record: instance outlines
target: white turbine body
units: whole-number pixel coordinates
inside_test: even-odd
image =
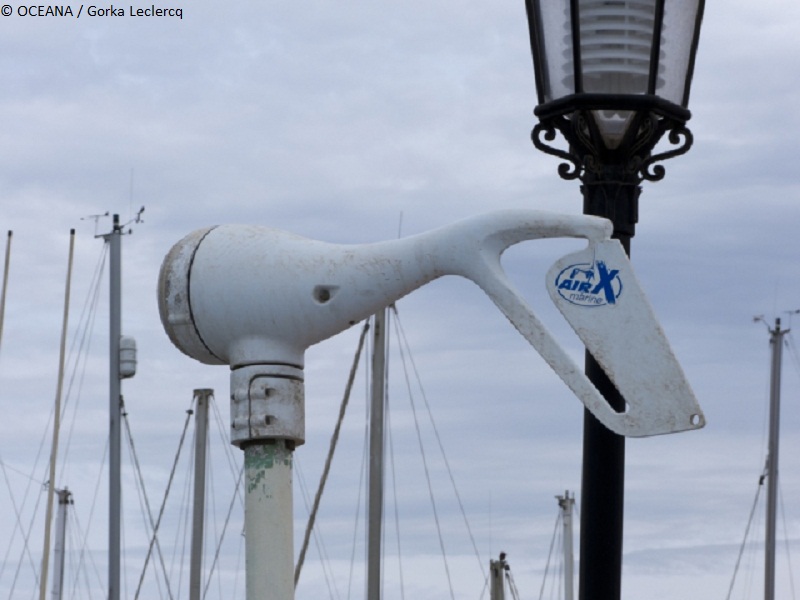
[[[619,242],[610,239],[611,223],[601,218],[519,210],[489,213],[405,239],[362,245],[337,245],[307,239],[266,227],[238,225],[217,226],[196,231],[177,243],[163,261],[159,282],[159,304],[163,325],[174,344],[184,353],[206,364],[226,364],[232,367],[232,395],[243,402],[233,414],[232,442],[279,437],[303,443],[302,376],[304,353],[308,347],[342,331],[430,281],[449,274],[468,278],[480,287],[596,417],[611,430],[625,436],[648,436],[698,428],[705,425],[701,410]],[[557,237],[586,238],[588,248],[560,259],[547,273],[546,286],[552,299],[627,402],[626,412],[614,412],[579,366],[562,349],[507,278],[500,264],[501,254],[512,245],[527,240]],[[259,376],[277,377],[294,390],[276,396],[296,396],[288,405],[275,399],[264,414],[253,414],[253,395],[270,395],[257,387]],[[299,422],[281,423],[282,418]]]

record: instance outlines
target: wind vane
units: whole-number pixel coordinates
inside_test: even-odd
[[[436,278],[455,274],[475,282],[586,406],[608,429],[625,436],[648,436],[701,428],[704,416],[619,242],[611,238],[612,224],[603,218],[519,210],[489,213],[408,238],[364,245],[335,245],[264,227],[240,225],[208,227],[189,234],[171,249],[160,268],[158,296],[162,324],[173,343],[185,354],[207,364],[231,366],[231,442],[244,450],[246,489],[245,526],[248,557],[258,556],[258,568],[247,569],[247,598],[287,600],[294,598],[291,464],[294,447],[304,444],[304,351],[310,346],[335,335]],[[628,403],[625,412],[615,412],[586,375],[558,343],[511,284],[501,266],[500,257],[507,248],[523,241],[557,237],[585,238],[588,247],[558,260],[545,276],[549,296]]]

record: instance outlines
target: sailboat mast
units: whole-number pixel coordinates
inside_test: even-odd
[[[490,591],[490,600],[505,600],[505,575],[508,565],[505,559],[506,554],[501,552],[498,560],[490,560],[490,569],[489,573],[490,579],[489,585]]]
[[[195,389],[195,455],[194,498],[192,530],[190,574],[189,600],[200,600],[201,596],[202,572],[202,556],[204,536],[205,498],[206,484],[205,479],[206,467],[208,419],[209,404],[214,393],[212,389]]]
[[[61,402],[64,378],[66,343],[68,328],[68,322],[74,248],[75,230],[71,229],[70,236],[67,276],[65,288],[65,295],[59,356],[59,365],[53,424],[53,433],[49,469],[49,481],[47,497],[42,564],[39,595],[40,600],[44,600],[48,578],[50,543],[53,503],[56,481],[56,466],[59,442],[61,410]]]
[[[122,229],[119,222],[119,215],[114,214],[112,231],[104,237],[109,245],[110,267],[110,281],[109,362],[110,366],[109,381],[109,413],[110,417],[109,450],[109,522],[108,541],[109,545],[108,558],[108,600],[120,600],[121,502],[121,387],[120,364],[121,312],[121,243]]]
[[[381,596],[381,550],[383,506],[384,423],[386,364],[386,332],[387,308],[373,315],[373,331],[374,337],[372,367],[372,382],[370,416],[368,520],[367,550],[367,600],[379,600]]]
[[[67,515],[68,508],[72,503],[72,493],[66,488],[62,490],[56,490],[58,497],[58,509],[56,517],[56,536],[54,550],[54,574],[52,590],[52,596],[53,600],[61,600],[63,593],[64,570],[65,556],[65,546]]]
[[[771,360],[769,438],[767,469],[767,508],[765,546],[765,600],[775,600],[775,561],[777,506],[780,418],[780,396],[783,337],[790,330],[781,328],[781,322],[778,317],[775,322],[775,328],[770,330]]]
[[[565,593],[565,600],[574,600],[574,563],[573,540],[573,509],[575,501],[574,495],[571,497],[569,491],[565,491],[565,495],[556,497],[562,513],[564,563]]]
[[[11,246],[13,231],[9,230],[7,240],[6,246],[4,267],[2,289],[0,292],[0,347],[2,344],[2,336],[4,324],[4,319],[6,300],[6,296],[10,266],[10,260]]]

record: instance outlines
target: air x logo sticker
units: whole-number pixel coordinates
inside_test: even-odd
[[[618,275],[620,269],[611,269],[602,261],[597,261],[592,264],[573,264],[562,270],[556,278],[555,285],[560,296],[571,303],[582,306],[594,306],[615,305],[622,291],[622,283]]]

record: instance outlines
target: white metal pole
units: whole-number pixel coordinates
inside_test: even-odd
[[[557,496],[558,502],[562,512],[563,538],[564,564],[565,590],[565,600],[573,600],[574,596],[574,563],[573,540],[573,516],[574,496],[570,496],[569,491],[565,491],[565,496]]]
[[[64,567],[65,561],[65,539],[68,507],[72,502],[72,493],[66,488],[63,490],[56,490],[58,497],[58,509],[56,517],[56,536],[54,548],[54,573],[52,591],[52,596],[53,600],[61,600],[63,593]]]
[[[278,439],[245,446],[245,499],[246,574],[247,600],[290,600],[294,599],[292,476],[293,451],[287,447],[287,441]]]
[[[386,366],[386,332],[387,310],[383,309],[373,316],[373,330],[374,340],[372,366],[372,386],[370,416],[368,521],[367,558],[367,600],[381,600],[381,571],[383,503],[385,393]]]
[[[194,497],[190,569],[190,577],[189,596],[190,600],[200,600],[201,594],[205,507],[205,489],[208,419],[209,404],[214,393],[212,389],[194,389],[195,405],[195,442]]]
[[[258,364],[234,368],[231,372],[231,442],[244,451],[246,570],[246,600],[294,600],[294,577],[292,465],[294,447],[304,443],[304,389],[302,369],[296,366],[276,364]]]
[[[778,478],[780,418],[780,404],[781,370],[783,337],[789,330],[781,330],[781,320],[776,318],[774,330],[770,330],[771,335],[770,342],[772,347],[770,388],[769,448],[767,470],[767,506],[765,547],[765,600],[775,600],[775,561]]]
[[[505,553],[501,552],[498,560],[490,560],[490,600],[504,600],[505,596],[505,573],[507,564],[505,560]]]
[[[119,363],[121,328],[121,242],[122,230],[119,223],[119,215],[114,214],[113,219],[113,227],[111,232],[104,237],[109,244],[110,264],[110,276],[109,363],[109,422],[110,426],[109,441],[109,524],[108,539],[109,543],[108,560],[108,600],[120,600],[121,511],[121,383]]]

